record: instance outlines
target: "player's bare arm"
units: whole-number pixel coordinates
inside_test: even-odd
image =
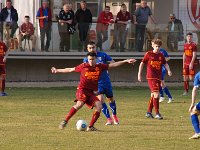
[[[112,68],[120,66],[126,63],[130,63],[135,64],[133,63],[137,61],[134,59],[127,59],[125,60],[116,62],[109,64],[109,68]]]
[[[144,65],[144,63],[142,61],[139,66],[138,77],[138,81],[140,81],[141,83],[142,79],[142,73],[141,75]]]
[[[189,66],[189,69],[193,69],[194,63],[197,56],[197,52],[193,52],[193,56]]]
[[[185,57],[185,52],[183,55],[183,67],[184,69]]]
[[[57,69],[54,67],[52,67],[51,70],[52,73],[68,73],[76,71],[75,70],[75,68],[67,68],[61,69]]]
[[[164,65],[168,72],[168,75],[171,76],[172,76],[172,73],[168,64],[167,62],[165,65]]]
[[[8,51],[7,51],[3,59],[4,64],[5,63],[7,59],[8,53]]]
[[[192,92],[192,100],[191,104],[189,108],[189,112],[192,112],[192,110],[194,106],[197,93],[198,89],[198,87],[194,86]]]

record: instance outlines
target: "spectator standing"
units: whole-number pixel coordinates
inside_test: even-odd
[[[6,31],[6,35],[5,35],[7,42],[11,37],[12,39],[18,27],[17,20],[18,22],[18,15],[17,11],[12,5],[12,1],[10,0],[6,0],[6,7],[1,10],[1,16],[0,14],[1,24],[1,32],[2,32],[1,34],[3,35],[3,27]],[[11,33],[10,31],[11,28]]]
[[[131,21],[131,16],[129,12],[127,10],[127,6],[124,4],[122,4],[121,7],[121,9],[117,14],[116,20],[117,24],[117,36],[116,45],[116,49],[117,51],[120,47],[120,51],[123,52],[125,48],[125,46],[127,35],[128,28],[127,27],[128,23],[132,22]]]
[[[178,49],[178,41],[182,41],[184,36],[183,31],[183,25],[181,20],[177,19],[176,20],[175,14],[170,14],[170,18],[169,16],[170,21],[169,21],[166,29],[169,33],[167,37],[167,45],[169,49],[169,50],[174,51],[174,50],[177,51]]]
[[[86,42],[87,37],[89,29],[90,29],[90,26],[92,22],[92,14],[90,10],[86,7],[86,2],[87,1],[83,0],[80,3],[80,9],[77,10],[75,14],[75,18],[77,23],[78,23],[79,35],[79,37],[82,47],[83,52],[85,50]]]
[[[32,23],[30,22],[30,18],[29,16],[25,16],[24,18],[24,22],[20,27],[20,33],[18,37],[19,43],[19,47],[21,51],[25,51],[24,50],[22,47],[22,42],[24,39],[31,40],[32,42],[32,51],[35,51],[36,40],[36,36],[34,34],[34,27]]]
[[[152,14],[151,9],[147,5],[147,1],[145,0],[141,0],[140,6],[135,10],[135,14],[133,16],[134,22],[136,26],[136,31],[135,35],[136,41],[136,50],[139,51],[143,51],[144,39],[145,34],[146,26],[148,22],[148,20],[149,16],[156,25],[156,22]]]
[[[52,23],[52,14],[50,8],[48,7],[49,3],[48,0],[43,0],[42,3],[42,7],[40,7],[37,13],[36,18],[37,19],[39,20],[40,33],[41,43],[41,51],[48,51],[50,44],[51,39]],[[45,36],[46,34],[46,45],[44,45]]]
[[[70,10],[70,3],[69,5],[68,3],[63,6],[63,10],[60,11],[58,21],[59,19],[58,27],[60,38],[60,50],[61,52],[65,51],[69,51],[70,47],[70,33],[68,32],[68,28],[69,26],[74,24],[74,14],[73,10]]]
[[[101,48],[99,49],[102,50],[102,46],[103,42],[107,41],[108,39],[108,30],[109,24],[110,24],[114,23],[113,16],[113,15],[110,11],[110,7],[108,6],[106,6],[104,11],[101,12],[98,18],[96,27],[97,37],[97,47]]]

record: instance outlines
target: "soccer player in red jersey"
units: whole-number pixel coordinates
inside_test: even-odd
[[[195,68],[197,64],[197,47],[196,43],[193,42],[193,35],[190,31],[189,33],[187,33],[186,39],[187,41],[184,45],[183,62],[183,74],[184,86],[184,90],[185,90],[183,94],[183,95],[187,95],[188,94],[189,86],[189,80],[193,80],[195,73]]]
[[[162,71],[162,65],[164,65],[168,72],[168,75],[171,76],[172,74],[163,54],[159,52],[162,42],[160,39],[154,39],[153,41],[152,39],[153,46],[152,44],[153,49],[152,51],[148,51],[145,55],[143,59],[140,64],[138,74],[138,81],[142,82],[142,71],[145,64],[147,65],[147,72],[146,76],[150,90],[151,90],[151,97],[148,106],[148,110],[146,114],[146,117],[149,118],[154,118],[152,114],[152,110],[154,106],[156,114],[155,117],[157,119],[163,119],[159,111],[159,92],[161,83]]]
[[[66,125],[71,117],[85,104],[90,108],[96,107],[95,108],[95,112],[94,112],[91,120],[89,125],[87,129],[87,131],[96,131],[97,129],[93,126],[94,124],[97,120],[99,118],[102,107],[101,101],[98,99],[96,94],[98,90],[98,81],[101,74],[103,70],[108,70],[108,68],[117,67],[125,63],[133,63],[137,60],[133,59],[129,59],[109,64],[96,64],[96,53],[90,51],[87,55],[88,59],[88,63],[83,63],[77,66],[72,68],[58,69],[54,67],[51,68],[52,73],[65,73],[76,72],[80,72],[80,81],[77,89],[76,96],[76,101],[75,99],[76,104],[72,107],[66,116],[65,120],[62,121],[59,126],[60,129],[63,129]]]
[[[7,51],[8,51],[7,47],[4,42],[0,41],[0,85],[1,91],[0,96],[7,96],[7,94],[5,92],[5,83],[6,71],[5,66],[7,55]]]

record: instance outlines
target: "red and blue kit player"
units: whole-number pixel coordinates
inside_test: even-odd
[[[171,94],[168,88],[165,83],[164,78],[166,74],[166,69],[164,65],[162,67],[162,75],[161,82],[160,97],[159,102],[165,101],[164,100],[164,92],[168,97],[168,103],[171,103],[173,99]],[[167,62],[168,60],[169,62],[170,58],[166,50],[162,48],[160,48],[160,54],[161,52],[164,56]]]
[[[189,80],[193,80],[195,73],[195,68],[198,62],[197,61],[197,47],[196,43],[193,42],[193,35],[190,31],[189,34],[188,32],[186,38],[187,42],[184,45],[183,62],[183,74],[184,86],[184,90],[185,90],[183,94],[183,95],[187,95],[188,94],[189,86]]]
[[[191,116],[191,120],[195,133],[192,137],[188,138],[191,139],[196,139],[200,138],[200,132],[199,121],[198,117],[200,113],[200,102],[198,102],[195,106],[195,102],[197,95],[198,90],[200,86],[200,72],[199,72],[195,75],[194,82],[192,93],[192,100],[189,110]]]
[[[1,91],[0,96],[7,96],[7,94],[5,92],[5,82],[6,72],[5,63],[6,65],[7,51],[8,51],[7,47],[4,42],[0,41],[0,77],[1,75],[0,80],[0,85]]]
[[[89,125],[87,129],[87,131],[94,131],[98,130],[94,127],[94,123],[98,120],[102,107],[101,101],[100,101],[96,95],[96,91],[98,90],[98,81],[101,74],[103,70],[108,70],[108,68],[117,67],[125,63],[134,63],[136,59],[131,59],[117,62],[107,65],[109,64],[96,64],[96,53],[92,52],[87,53],[88,63],[83,63],[77,66],[72,68],[58,69],[54,67],[51,68],[52,73],[65,73],[76,72],[80,72],[80,81],[77,90],[76,95],[76,99],[75,101],[76,103],[70,110],[63,121],[60,123],[59,128],[62,129],[64,128],[72,116],[85,104],[90,108],[96,107],[95,108],[95,112],[94,112],[91,120]]]
[[[162,42],[160,39],[155,39],[151,41],[155,44],[152,44],[153,50],[146,53],[143,59],[140,64],[138,74],[138,81],[142,82],[142,71],[145,64],[147,65],[147,72],[146,76],[150,90],[151,90],[151,97],[148,106],[148,110],[146,114],[146,117],[149,118],[154,118],[153,114],[152,116],[152,110],[154,106],[156,114],[155,117],[157,119],[163,119],[159,111],[159,94],[161,82],[162,72],[162,66],[164,65],[168,72],[168,75],[171,76],[172,74],[163,54],[159,52]]]
[[[119,124],[119,120],[117,116],[116,105],[115,101],[113,97],[113,91],[111,83],[109,74],[107,70],[104,70],[102,73],[98,82],[98,93],[99,93],[98,97],[102,102],[102,111],[106,117],[107,119],[107,121],[105,125],[112,125],[113,123],[113,122],[110,115],[108,108],[104,100],[103,94],[105,94],[107,100],[108,100],[110,108],[111,108],[112,112],[112,117],[114,121],[114,124]],[[91,52],[95,52],[97,56],[97,63],[107,64],[109,63],[113,63],[114,61],[111,57],[104,52],[102,52],[96,51],[96,47],[94,42],[92,41],[90,41],[87,46],[88,51]],[[87,56],[83,61],[86,62],[88,62]]]

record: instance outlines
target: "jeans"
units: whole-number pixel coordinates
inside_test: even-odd
[[[40,28],[41,42],[41,51],[48,51],[50,45],[51,37],[51,26],[47,24],[48,25],[46,25],[42,28]],[[44,45],[45,36],[46,34],[46,45]]]

